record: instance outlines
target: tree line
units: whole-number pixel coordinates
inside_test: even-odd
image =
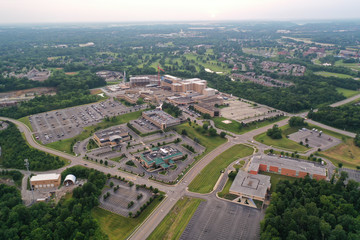
[[[0,184],[0,239],[40,239],[44,240],[57,239],[74,239],[78,240],[91,239],[107,240],[108,238],[101,230],[97,222],[91,215],[91,209],[99,204],[98,199],[108,177],[103,173],[93,169],[88,169],[80,167],[74,167],[66,170],[62,176],[69,173],[76,174],[77,177],[89,180],[82,187],[78,187],[74,189],[72,198],[65,200],[63,197],[58,204],[50,203],[37,203],[28,208],[23,205],[20,193],[16,188]]]
[[[29,147],[26,142],[23,138],[20,132],[17,128],[13,123],[8,122],[9,126],[4,130],[0,131],[0,144],[2,151],[0,159],[1,165],[6,168],[25,169],[24,163],[24,159],[28,159],[30,166],[31,170],[36,171],[43,171],[53,169],[57,169],[61,167],[65,164],[58,156],[55,157],[46,153],[33,148]]]
[[[347,172],[341,172],[339,179],[335,182],[334,177],[329,183],[323,180],[317,181],[307,176],[303,179],[298,179],[291,183],[288,181],[280,181],[277,186],[275,191],[272,195],[272,199],[270,204],[266,211],[265,218],[261,223],[261,240],[276,239],[298,240],[315,239],[333,239],[335,240],[360,239],[360,203],[358,200],[360,196],[359,184],[351,179],[345,186],[345,181],[347,177]]]

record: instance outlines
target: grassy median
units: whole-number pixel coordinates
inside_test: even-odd
[[[203,200],[195,198],[188,197],[184,197],[179,200],[167,215],[146,240],[170,239],[172,240],[179,239],[192,217],[199,205]]]
[[[244,157],[249,156],[253,153],[253,148],[242,144],[238,144],[233,146],[222,153],[212,160],[196,177],[190,184],[188,188],[189,191],[201,193],[208,193],[212,191],[217,181],[221,174],[221,171],[231,164],[233,162],[240,158]]]

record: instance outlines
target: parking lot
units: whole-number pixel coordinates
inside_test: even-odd
[[[143,118],[141,118],[134,120],[130,121],[130,125],[131,124],[138,130],[143,134],[144,134],[160,130],[160,128],[159,128],[152,123],[150,121]]]
[[[127,107],[118,102],[111,100],[107,100],[105,101],[69,108],[33,115],[28,118],[32,126],[36,138],[44,144],[51,143],[59,140],[73,137],[81,133],[84,127],[96,124],[106,117],[116,116],[118,115],[125,114],[131,111],[138,111],[142,106]]]
[[[238,240],[247,239],[260,239],[260,222],[263,217],[263,213],[259,210],[229,202],[223,201],[216,199],[209,199],[209,200],[201,203],[181,236],[180,239],[184,240],[199,239],[209,240],[214,239],[240,239]]]
[[[277,115],[281,113],[269,107],[260,105],[255,106],[251,104],[242,101],[236,100],[228,100],[230,101],[225,101],[225,104],[229,104],[229,106],[224,108],[220,111],[221,116],[226,118],[244,122],[245,123],[253,121],[267,117],[272,117]]]
[[[137,191],[135,186],[130,187],[129,184],[113,178],[108,180],[107,184],[109,185],[111,181],[115,184],[113,188],[105,188],[102,192],[100,199],[99,198],[100,203],[100,207],[109,211],[119,214],[123,216],[128,217],[128,213],[131,212],[134,214],[138,211],[143,204],[147,202],[152,195],[151,191],[140,187]],[[103,195],[107,193],[108,191],[111,195],[104,201]],[[128,209],[128,205],[131,201],[135,203]],[[120,187],[115,193],[114,190],[115,185]],[[138,199],[136,198],[142,193],[142,197]]]
[[[289,135],[289,139],[299,143],[299,142],[303,142],[303,146],[304,145],[308,144],[310,148],[320,148],[321,150],[325,150],[337,145],[341,143],[342,142],[341,140],[329,135],[323,133],[315,129],[308,129],[304,128],[294,133]]]
[[[355,181],[360,182],[360,171],[352,169],[345,168],[341,168],[340,171],[344,171],[348,173],[348,180],[351,179]]]

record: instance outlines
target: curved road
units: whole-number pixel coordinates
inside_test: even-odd
[[[288,124],[288,118],[261,128],[259,128],[241,135],[231,134],[235,137],[228,137],[228,141],[212,151],[195,164],[177,184],[173,185],[166,185],[140,177],[108,167],[94,163],[90,161],[85,161],[82,157],[78,157],[56,150],[47,147],[37,143],[33,137],[31,130],[23,123],[13,119],[0,117],[0,119],[9,121],[17,125],[20,131],[24,133],[26,139],[31,146],[42,151],[62,157],[71,161],[70,165],[64,167],[53,171],[57,172],[61,172],[65,169],[75,165],[81,165],[96,169],[105,173],[109,173],[113,175],[124,177],[132,181],[136,184],[144,184],[151,185],[166,193],[166,197],[162,202],[148,217],[132,234],[129,238],[132,239],[146,239],[167,214],[179,199],[186,194],[202,198],[216,198],[216,193],[210,194],[205,194],[191,193],[187,192],[187,187],[192,180],[197,176],[199,172],[217,156],[232,146],[236,144],[244,143],[254,145],[258,145],[257,143],[252,144],[253,137],[264,132],[275,124],[282,126]],[[324,128],[350,136],[353,136],[354,133],[352,133],[333,128],[319,123],[308,120],[308,122],[318,125]],[[216,186],[217,190],[223,185],[223,176],[219,187]]]

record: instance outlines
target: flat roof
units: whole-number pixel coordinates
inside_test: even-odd
[[[319,175],[326,176],[326,170],[324,167],[317,164],[309,161],[283,157],[267,155],[261,155],[259,156],[254,156],[251,162],[249,169],[251,169],[253,163],[256,167],[256,164],[262,164],[279,167],[279,168],[283,168],[295,170],[297,171],[306,172],[310,174],[315,174]]]
[[[36,181],[53,180],[58,180],[60,176],[60,174],[55,173],[52,173],[48,174],[39,174],[31,177],[30,181]]]
[[[170,124],[173,123],[180,123],[180,120],[177,118],[175,118],[169,114],[161,110],[156,110],[157,109],[153,110],[145,111],[142,113],[146,115],[150,118],[157,122],[162,123]]]
[[[267,191],[271,186],[270,180],[270,176],[260,174],[254,175],[240,170],[237,174],[231,186],[229,191],[250,196],[258,197],[261,198],[265,198]]]
[[[103,130],[101,130],[97,132],[95,132],[95,135],[100,139],[104,139],[104,140],[109,138],[113,136],[120,136],[120,135],[125,133],[126,134],[129,132],[125,129],[121,127],[114,127],[109,129]]]

